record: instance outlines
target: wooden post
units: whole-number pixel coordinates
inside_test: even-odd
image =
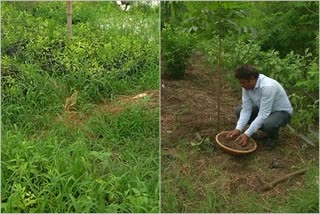
[[[72,37],[72,2],[71,0],[67,0],[67,35],[68,39],[71,39]]]

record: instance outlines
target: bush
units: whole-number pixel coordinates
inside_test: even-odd
[[[164,29],[162,31],[161,43],[162,49],[162,53],[164,64],[164,74],[168,75],[174,79],[182,79],[184,78],[187,61],[190,55],[193,48],[192,42],[194,38],[188,33],[180,30],[169,25],[165,25]]]

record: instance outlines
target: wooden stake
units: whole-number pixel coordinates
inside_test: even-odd
[[[71,0],[67,0],[67,36],[70,40],[72,37],[72,2]]]
[[[310,145],[315,147],[315,144],[309,139],[304,135],[302,134],[297,133],[297,131],[292,127],[288,124],[287,125],[287,126],[291,133],[303,140]]]

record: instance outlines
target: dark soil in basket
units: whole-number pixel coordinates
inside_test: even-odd
[[[246,146],[241,146],[237,141],[236,143],[236,138],[230,139],[226,138],[226,136],[225,134],[221,134],[218,138],[220,143],[221,143],[227,147],[232,149],[235,150],[246,151],[251,150],[253,149],[255,144],[253,140],[250,137]]]

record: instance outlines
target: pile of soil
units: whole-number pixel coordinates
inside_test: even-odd
[[[232,138],[232,139],[226,137],[226,134],[222,134],[218,136],[218,138],[219,142],[225,146],[234,150],[244,151],[248,151],[253,149],[255,145],[255,143],[250,137],[246,146],[241,146],[236,140],[236,138]]]

